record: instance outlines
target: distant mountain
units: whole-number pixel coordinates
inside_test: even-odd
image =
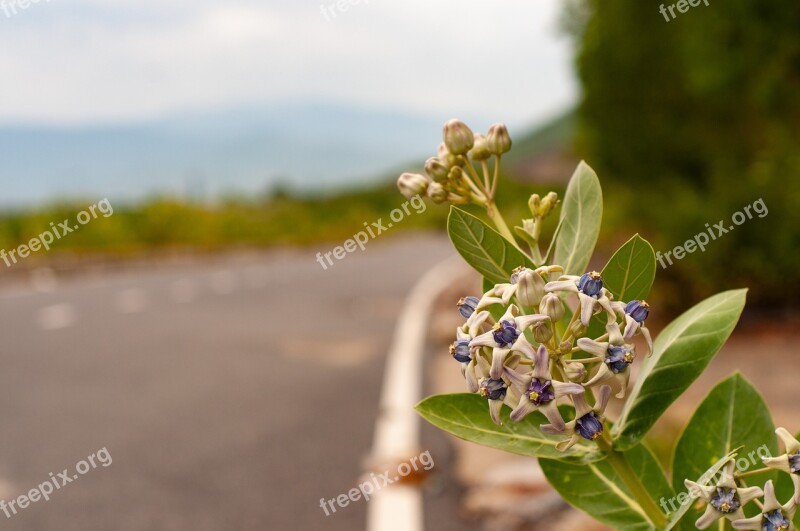
[[[122,202],[160,193],[200,198],[214,197],[226,193],[260,194],[278,186],[303,191],[333,188],[372,181],[403,163],[432,154],[439,141],[441,122],[438,118],[414,116],[403,113],[369,111],[319,105],[259,109],[242,109],[203,113],[187,113],[149,122],[129,124],[64,127],[17,125],[0,126],[0,206],[21,206],[70,197],[110,197]]]

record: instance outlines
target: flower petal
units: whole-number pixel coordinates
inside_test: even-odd
[[[580,436],[574,433],[569,440],[560,442],[555,446],[557,450],[562,451],[566,451],[576,444],[580,440]]]
[[[549,292],[560,291],[565,291],[577,293],[578,291],[576,280],[570,279],[565,280],[561,280],[549,282],[545,286],[545,291]]]
[[[614,322],[611,322],[606,325],[606,330],[609,336],[609,340],[608,343],[612,345],[623,345],[625,341],[619,327],[618,323]]]
[[[494,338],[493,333],[490,331],[474,337],[471,341],[469,345],[471,349],[474,347],[486,346],[487,347],[494,347],[498,345]]]
[[[736,529],[745,530],[752,530],[759,531],[762,529],[761,525],[763,516],[760,514],[752,518],[746,519],[737,520],[732,522],[732,526]]]
[[[489,400],[489,409],[490,415],[494,423],[499,425],[503,424],[500,418],[500,412],[503,405],[503,400]]]
[[[784,454],[780,456],[775,458],[761,458],[764,465],[770,468],[782,471],[787,473],[791,473],[789,462],[788,454]]]
[[[581,316],[580,318],[583,325],[588,327],[592,316],[594,312],[596,299],[593,298],[583,293],[579,293],[580,304],[581,312]]]
[[[551,401],[540,406],[540,410],[550,422],[550,426],[555,430],[558,430],[562,432],[566,430],[566,424],[561,416],[555,401]]]
[[[782,427],[778,427],[775,432],[785,445],[787,452],[791,454],[795,453],[800,450],[800,442],[796,439],[793,436],[789,431]]]
[[[704,514],[697,520],[695,524],[698,529],[706,529],[712,525],[716,522],[722,517],[722,513],[718,512],[710,505],[708,505]]]
[[[763,512],[770,512],[782,509],[782,507],[778,500],[777,500],[773,482],[770,480],[765,484],[764,491],[764,503]]]
[[[648,358],[653,352],[653,342],[648,328],[644,326],[640,326],[639,329],[645,339],[648,349]]]
[[[600,416],[604,413],[610,399],[611,393],[611,386],[602,386],[599,391],[597,397],[597,401],[595,410]]]
[[[581,384],[575,383],[568,383],[551,380],[551,384],[553,388],[555,398],[560,398],[569,395],[576,395],[585,393],[585,388]]]
[[[504,363],[506,358],[510,352],[510,349],[504,348],[493,348],[491,367],[489,373],[490,377],[494,379],[499,379],[503,373]]]
[[[593,377],[589,381],[584,384],[585,387],[592,387],[601,384],[605,383],[616,375],[609,368],[607,364],[603,363],[600,363],[597,371]]]
[[[534,361],[534,366],[533,377],[540,379],[550,379],[549,355],[544,345],[540,345],[533,357]]]
[[[578,347],[585,352],[601,357],[605,357],[607,353],[609,346],[609,342],[598,342],[591,339],[585,338],[580,338],[577,342]]]
[[[520,400],[516,408],[514,408],[510,416],[511,420],[518,422],[531,413],[537,409],[536,405],[524,395],[520,397]]]

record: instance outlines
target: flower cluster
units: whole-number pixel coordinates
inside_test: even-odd
[[[492,201],[496,188],[500,157],[511,149],[511,141],[506,126],[502,124],[495,124],[490,127],[486,135],[473,133],[467,125],[454,118],[445,124],[443,130],[443,141],[438,150],[437,156],[428,159],[425,164],[425,174],[411,173],[402,173],[397,182],[398,188],[405,197],[426,196],[436,203],[464,204],[469,203],[485,206]],[[488,162],[492,157],[496,158],[493,173],[489,171]],[[478,164],[484,176],[479,176],[473,164]]]
[[[697,529],[705,529],[724,518],[731,521],[731,525],[736,529],[770,531],[794,529],[792,521],[800,500],[800,441],[796,440],[785,428],[779,428],[775,431],[786,447],[786,453],[776,458],[769,457],[761,458],[767,467],[790,474],[794,485],[794,493],[791,499],[782,505],[777,498],[772,480],[766,483],[763,490],[758,487],[745,487],[742,478],[736,475],[735,456],[723,468],[721,479],[715,485],[703,486],[689,480],[685,480],[686,487],[699,496],[706,504],[706,510],[696,523]],[[743,508],[746,504],[763,496],[763,503],[759,504],[761,511],[757,516],[746,518]]]
[[[564,434],[570,437],[556,447],[566,451],[582,439],[595,440],[604,433],[604,411],[614,385],[620,398],[624,396],[636,348],[628,340],[640,333],[650,346],[650,335],[644,324],[649,314],[649,307],[645,301],[617,302],[605,287],[600,273],[590,272],[579,277],[563,275],[563,267],[552,265],[532,269],[521,267],[515,269],[508,283],[497,284],[481,297],[465,297],[458,302],[459,313],[467,320],[456,330],[456,340],[450,347],[450,354],[460,363],[469,391],[478,393],[488,400],[490,415],[494,422],[500,424],[500,410],[505,402],[512,410],[510,420],[518,422],[534,411],[540,411],[549,421],[540,427],[547,434]],[[604,334],[594,339],[585,337],[594,315],[605,329]],[[559,402],[574,407],[574,420],[565,422],[558,407]],[[585,397],[586,388],[595,390],[595,407],[590,407]],[[569,304],[572,294],[574,299],[574,312]]]

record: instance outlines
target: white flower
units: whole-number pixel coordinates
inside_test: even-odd
[[[470,343],[470,349],[489,347],[493,348],[490,375],[493,379],[499,379],[503,373],[503,367],[506,357],[512,352],[519,352],[530,359],[534,358],[534,349],[525,337],[524,332],[529,326],[544,320],[550,320],[547,316],[538,314],[526,315],[518,315],[519,311],[516,306],[510,305],[504,314],[491,330],[472,339]]]
[[[776,497],[773,483],[771,480],[766,483],[764,490],[764,501],[762,513],[752,518],[733,521],[732,525],[735,529],[773,531],[774,530],[794,530],[794,526],[791,522],[797,506],[794,499],[790,500],[787,504],[781,505]]]
[[[510,416],[512,420],[519,421],[534,411],[540,410],[556,429],[565,430],[566,426],[557,407],[557,400],[568,395],[584,394],[584,388],[580,384],[559,382],[552,378],[549,366],[550,362],[549,355],[546,348],[542,345],[537,350],[534,360],[534,369],[532,374],[524,375],[508,368],[504,371],[506,376],[513,386],[520,394],[520,399]]]
[[[775,432],[783,442],[786,449],[786,453],[776,458],[762,458],[764,465],[771,468],[785,472],[790,474],[795,488],[794,502],[800,505],[800,442],[790,433],[783,427],[779,427]]]
[[[706,529],[722,518],[726,518],[732,521],[739,520],[746,517],[742,507],[749,502],[763,495],[762,489],[757,487],[745,488],[738,488],[733,475],[735,471],[735,460],[731,459],[722,470],[722,479],[715,485],[703,486],[687,479],[684,483],[686,487],[692,494],[696,494],[708,504],[705,512],[697,521],[695,525],[699,529]]]
[[[603,281],[600,274],[594,271],[578,277],[573,275],[563,275],[558,281],[546,283],[545,290],[549,292],[564,291],[578,294],[580,305],[580,318],[583,325],[588,326],[593,314],[601,308],[607,311],[610,316],[617,318],[611,306],[611,293],[603,287]]]
[[[616,380],[620,389],[617,394],[617,398],[624,398],[630,377],[630,367],[635,357],[635,350],[632,345],[616,344],[610,341],[618,342],[618,338],[613,338],[608,342],[600,342],[586,338],[580,338],[577,342],[578,347],[586,352],[602,358],[603,360],[594,376],[585,384],[586,388],[606,383],[610,380]]]

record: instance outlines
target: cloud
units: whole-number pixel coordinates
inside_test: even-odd
[[[558,0],[507,0],[501,3],[484,0],[364,0],[327,20],[320,7],[334,4],[333,0],[256,1],[234,0],[225,2],[191,1],[54,0],[37,3],[9,18],[0,13],[0,48],[14,51],[0,56],[0,69],[4,74],[4,105],[0,106],[0,122],[88,123],[139,120],[186,110],[271,105],[287,102],[335,103],[464,117],[489,117],[511,123],[553,115],[574,102],[576,94],[567,39],[557,35],[555,23],[559,7]]]

